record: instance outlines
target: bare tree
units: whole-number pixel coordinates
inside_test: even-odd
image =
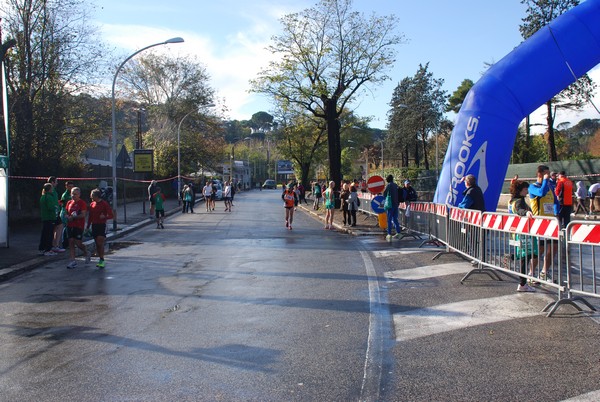
[[[378,17],[373,15],[368,18],[361,13],[352,11],[352,0],[320,0],[315,7],[284,16],[281,20],[284,33],[274,37],[269,50],[279,58],[262,71],[252,83],[254,91],[270,95],[276,103],[282,101],[298,105],[326,123],[329,159],[331,178],[338,186],[341,180],[340,116],[343,110],[361,95],[367,84],[377,84],[389,78],[384,74],[395,60],[395,47],[403,38],[395,32],[397,20],[394,16]]]

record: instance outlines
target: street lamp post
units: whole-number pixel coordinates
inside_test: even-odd
[[[181,37],[175,37],[162,42],[156,43],[145,47],[135,52],[128,57],[120,64],[115,73],[112,84],[111,110],[112,114],[112,122],[111,139],[110,137],[111,145],[112,182],[113,186],[113,209],[115,212],[115,217],[113,220],[113,231],[117,232],[117,220],[116,216],[117,206],[117,184],[116,161],[116,125],[115,102],[115,86],[117,77],[124,64],[139,53],[152,47],[168,44],[185,42]]]

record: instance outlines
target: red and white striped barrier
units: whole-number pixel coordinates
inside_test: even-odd
[[[482,224],[484,229],[489,229],[505,231],[513,233],[556,239],[559,237],[559,222],[554,218],[545,218],[541,217],[531,218],[523,217],[515,215],[493,214],[485,213]]]
[[[456,221],[469,223],[473,225],[481,225],[482,219],[482,213],[479,211],[471,210],[456,208],[451,209],[450,219]]]
[[[570,227],[570,241],[577,243],[592,243],[600,245],[600,225],[596,224],[587,224],[573,223]]]

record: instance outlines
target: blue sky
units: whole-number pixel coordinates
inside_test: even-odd
[[[154,48],[159,52],[195,55],[206,67],[211,77],[211,84],[228,110],[226,117],[241,120],[249,119],[256,111],[269,111],[272,107],[262,95],[248,93],[249,82],[272,56],[265,49],[272,35],[280,33],[279,18],[287,13],[296,12],[314,5],[316,0],[283,0],[271,1],[223,0],[213,1],[191,0],[173,0],[169,2],[152,0],[97,0],[98,8],[94,15],[95,23],[101,27],[103,39],[122,52],[124,57],[142,47],[177,36],[184,37],[185,43]],[[429,69],[435,77],[445,80],[444,89],[451,94],[466,77],[477,82],[485,68],[484,63],[497,62],[521,42],[518,27],[525,12],[525,6],[517,0],[354,0],[354,8],[360,11],[382,15],[395,14],[399,19],[398,31],[406,37],[406,43],[398,46],[397,62],[388,75],[393,79],[380,86],[370,86],[368,96],[355,103],[356,112],[363,116],[374,116],[372,127],[385,128],[388,106],[394,86],[405,77],[414,75],[419,65],[429,62]],[[597,113],[565,114],[556,119],[575,123],[582,117],[600,118]],[[600,70],[597,66],[591,74],[600,84]],[[536,113],[538,119],[542,119],[541,113]]]

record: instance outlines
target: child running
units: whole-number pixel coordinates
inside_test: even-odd
[[[156,228],[164,229],[163,223],[165,214],[164,209],[164,200],[167,198],[162,193],[160,187],[156,187],[156,191],[153,195],[153,199],[155,200],[155,214],[157,226]]]
[[[87,265],[90,261],[90,255],[82,241],[83,233],[85,226],[87,211],[87,203],[80,198],[81,192],[80,187],[73,187],[71,191],[72,200],[68,201],[66,208],[67,214],[67,231],[69,239],[69,245],[70,261],[66,269],[73,269],[77,267],[77,263],[75,259],[75,246],[77,246],[83,253],[85,257],[85,262]]]
[[[113,218],[112,209],[110,205],[106,201],[101,198],[101,191],[98,189],[94,189],[91,193],[92,202],[90,204],[89,213],[89,217],[87,225],[87,229],[89,230],[91,225],[91,234],[94,239],[99,260],[96,266],[101,269],[105,268],[104,253],[104,247],[106,235],[106,221]]]

